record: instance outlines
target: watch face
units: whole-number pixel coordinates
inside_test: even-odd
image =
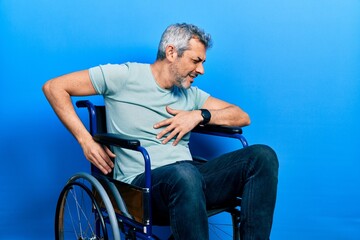
[[[210,120],[211,116],[210,112],[206,109],[199,109],[201,110],[201,114],[203,118],[203,120],[202,124],[207,124]]]

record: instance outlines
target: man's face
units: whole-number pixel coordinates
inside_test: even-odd
[[[204,74],[204,69],[203,64],[206,58],[206,50],[204,45],[197,39],[191,39],[189,42],[189,50],[187,50],[183,53],[182,57],[178,57],[173,63],[170,69],[172,74],[174,75],[174,84],[179,87],[185,89],[189,89],[195,78],[200,74]]]

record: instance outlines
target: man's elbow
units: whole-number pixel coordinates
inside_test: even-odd
[[[244,127],[250,125],[251,123],[250,117],[248,113],[244,111],[239,107],[237,107],[237,112],[238,110],[237,114],[238,118],[237,116],[237,121],[236,125],[239,126]]]
[[[244,112],[242,118],[242,124],[243,126],[247,126],[251,124],[251,122],[250,118],[248,114]]]
[[[58,91],[59,93],[59,89],[56,86],[52,80],[47,81],[42,87],[42,90],[44,94],[49,101],[55,96]]]
[[[52,80],[48,81],[42,86],[42,90],[45,96],[48,96],[50,94],[51,90],[51,81]]]

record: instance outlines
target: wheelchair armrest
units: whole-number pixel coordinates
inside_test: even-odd
[[[150,157],[147,151],[144,147],[142,147],[139,140],[133,139],[127,139],[121,138],[121,136],[117,134],[106,133],[104,134],[96,134],[92,137],[95,141],[104,145],[110,145],[118,147],[126,148],[132,150],[138,151],[139,153],[140,151],[143,156],[145,165],[144,167],[145,171],[145,188],[150,189],[151,187],[151,162]]]
[[[235,134],[242,134],[242,128],[240,127],[233,127],[217,125],[197,125],[192,131],[192,132],[201,133],[207,133],[211,132],[216,133]]]
[[[197,133],[212,135],[216,136],[232,138],[240,140],[243,147],[247,147],[248,143],[244,136],[242,134],[242,128],[240,127],[234,127],[215,125],[197,125],[192,131],[192,132]]]
[[[125,148],[135,150],[137,150],[140,145],[140,141],[139,140],[127,139],[121,138],[120,135],[108,133],[104,134],[96,134],[92,137],[95,141],[104,145],[110,145]]]

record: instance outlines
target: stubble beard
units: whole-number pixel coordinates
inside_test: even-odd
[[[180,88],[183,89],[189,89],[191,85],[192,84],[187,84],[187,82],[186,77],[181,76],[178,70],[178,68],[176,64],[172,64],[170,68],[170,70],[174,77],[175,81],[175,85]]]
[[[176,79],[177,84],[178,82],[177,86],[183,89],[189,89],[191,85],[192,84],[187,84],[187,82],[186,78],[185,78],[178,76]]]

